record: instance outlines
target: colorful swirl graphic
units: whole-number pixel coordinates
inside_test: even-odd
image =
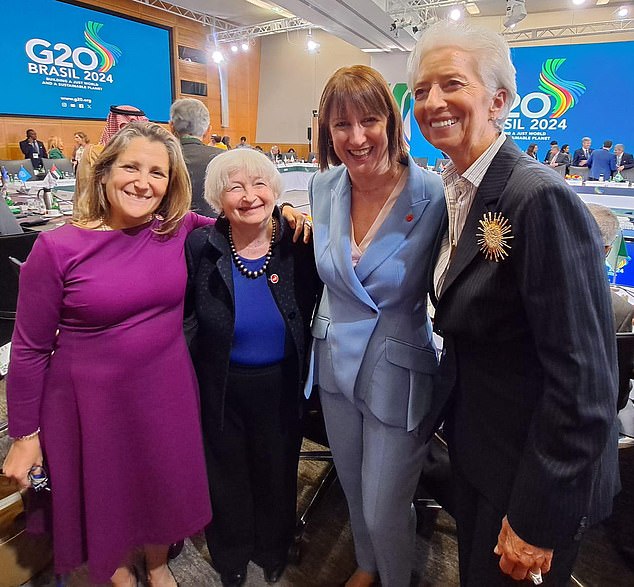
[[[99,59],[99,72],[106,72],[116,65],[117,59],[121,57],[122,53],[121,49],[115,45],[104,42],[98,34],[104,24],[91,21],[87,21],[85,28],[84,35],[88,47],[95,51]]]
[[[392,91],[402,116],[404,124],[404,132],[406,140],[409,144],[411,136],[411,108],[412,96],[406,83],[397,83],[392,85]]]
[[[579,82],[564,80],[557,75],[558,70],[566,60],[565,58],[558,58],[556,59],[547,59],[542,66],[542,70],[540,76],[539,88],[554,99],[554,106],[551,114],[551,118],[557,118],[561,116],[570,109],[574,107],[578,99],[586,90],[586,86]]]

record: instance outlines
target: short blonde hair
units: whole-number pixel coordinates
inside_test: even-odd
[[[48,148],[49,152],[52,149],[56,148],[60,150],[63,150],[64,146],[61,137],[57,136],[53,136],[48,139]]]
[[[92,169],[85,191],[77,199],[77,213],[74,223],[82,225],[109,217],[110,207],[106,194],[106,187],[102,180],[107,177],[113,165],[134,138],[145,138],[150,141],[162,143],[167,149],[169,161],[169,180],[166,193],[155,213],[163,218],[163,222],[155,232],[161,235],[172,235],[178,228],[182,219],[191,207],[191,184],[178,140],[169,132],[157,124],[146,122],[132,122],[120,130],[104,148]]]
[[[282,182],[280,174],[271,160],[265,155],[255,150],[247,149],[235,149],[218,155],[212,159],[208,165],[206,172],[204,196],[206,201],[218,212],[222,212],[221,198],[223,193],[230,184],[230,176],[236,172],[243,171],[250,178],[258,177],[264,179],[274,194],[276,200],[280,197],[282,190]]]

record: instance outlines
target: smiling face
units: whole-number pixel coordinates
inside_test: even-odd
[[[383,173],[389,168],[388,142],[387,127],[388,120],[386,116],[379,114],[367,113],[363,114],[349,110],[341,113],[334,113],[330,120],[329,129],[332,140],[332,146],[335,153],[351,174],[360,173],[366,174]]]
[[[239,229],[245,227],[266,227],[271,218],[275,203],[275,195],[266,179],[261,177],[251,177],[243,170],[233,172],[230,176],[228,184],[223,191],[220,198],[222,210],[233,228]]]
[[[506,101],[506,90],[500,89],[493,94],[485,86],[480,76],[475,56],[455,47],[444,47],[426,54],[421,61],[414,85],[414,115],[425,138],[435,147],[448,154],[460,173],[464,172],[496,139],[500,132],[494,123]]]
[[[136,137],[130,141],[127,147],[118,156],[102,180],[105,187],[107,199],[110,205],[110,209],[107,221],[112,229],[130,228],[142,224],[148,220],[148,216],[158,208],[167,190],[169,179],[170,166],[168,152],[164,144],[141,137]]]
[[[591,140],[587,139],[582,141],[582,148],[585,149],[589,149],[591,145]]]

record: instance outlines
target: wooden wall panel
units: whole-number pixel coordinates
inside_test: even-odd
[[[83,3],[173,28],[173,61],[175,84],[175,98],[190,97],[180,93],[180,79],[207,83],[208,94],[207,98],[194,96],[202,100],[210,110],[213,132],[231,137],[231,144],[238,144],[240,135],[246,135],[251,139],[255,137],[257,124],[260,59],[260,42],[253,44],[249,52],[232,55],[228,67],[230,118],[230,127],[220,128],[220,84],[217,68],[213,62],[207,65],[178,60],[178,44],[198,49],[206,49],[209,28],[191,20],[180,17],[155,8],[127,0],[83,0]],[[17,143],[25,138],[26,128],[33,128],[37,131],[39,140],[46,142],[50,136],[61,136],[65,145],[65,154],[71,156],[74,144],[72,135],[80,130],[88,134],[92,142],[98,142],[104,125],[102,121],[94,121],[1,116],[0,121],[0,159],[16,159],[23,158]],[[141,108],[143,104],[133,104]],[[2,58],[10,58],[9,54]]]

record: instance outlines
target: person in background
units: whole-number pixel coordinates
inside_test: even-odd
[[[274,163],[278,163],[283,161],[283,157],[278,146],[277,145],[273,145],[270,150],[270,151],[267,155],[272,162]]]
[[[242,136],[241,135],[239,144],[235,147],[238,148],[252,148],[250,144],[247,142],[247,138],[246,136]]]
[[[558,141],[554,140],[552,141],[551,141],[549,149],[545,156],[544,161],[545,164],[550,164],[551,158],[559,152],[559,150]]]
[[[589,180],[599,180],[602,178],[606,181],[610,179],[612,175],[616,170],[616,157],[610,150],[612,146],[612,140],[606,140],[603,144],[602,148],[593,151],[588,158],[587,165],[589,169]]]
[[[103,130],[98,143],[94,144],[88,143],[83,145],[84,149],[75,169],[76,181],[74,201],[77,203],[81,197],[84,186],[88,184],[90,174],[93,166],[104,149],[117,132],[131,122],[148,121],[143,111],[133,106],[125,105],[119,106],[111,106],[106,120],[106,124]]]
[[[630,169],[634,168],[634,157],[630,154],[624,152],[624,144],[616,144],[614,148],[616,171],[619,173],[626,169]]]
[[[571,161],[568,144],[564,144],[558,152],[552,156],[549,165],[552,167],[558,167],[565,166],[565,172],[567,173]]]
[[[82,158],[84,152],[87,146],[91,142],[88,136],[84,131],[79,131],[74,134],[74,147],[72,157],[72,162],[76,171],[78,165]]]
[[[587,206],[598,225],[602,240],[604,245],[605,255],[607,257],[611,251],[614,244],[621,232],[618,217],[611,209],[599,204],[592,203],[588,203]],[[615,290],[611,289],[611,295],[615,332],[631,332],[634,315],[634,305],[630,304],[625,298],[619,295]]]
[[[246,569],[250,559],[263,568],[266,582],[277,583],[284,570],[295,529],[298,457],[301,439],[300,416],[304,382],[307,376],[311,318],[321,284],[315,269],[312,245],[292,243],[292,231],[275,205],[282,189],[280,174],[269,160],[252,149],[236,149],[213,159],[207,169],[204,198],[222,215],[214,226],[192,232],[187,241],[186,252],[189,274],[186,315],[194,313],[195,331],[190,347],[200,389],[203,433],[214,518],[205,532],[214,567],[220,573],[223,587],[238,587],[246,582]]]
[[[589,157],[593,150],[591,148],[591,139],[588,137],[584,137],[582,140],[581,148],[575,150],[572,160],[572,166],[587,166],[587,161]]]
[[[221,150],[226,151],[227,150],[227,146],[222,142],[222,137],[221,139],[220,135],[215,134],[211,136],[211,146]]]
[[[48,154],[49,158],[54,159],[61,159],[65,157],[63,150],[64,146],[61,137],[57,136],[54,136],[49,138],[47,145],[48,147]]]
[[[567,585],[584,531],[610,514],[614,495],[619,490],[616,422],[617,386],[616,349],[609,290],[605,279],[603,246],[595,223],[583,202],[566,183],[520,151],[502,129],[516,95],[515,71],[507,42],[500,34],[468,24],[443,21],[426,28],[410,57],[408,68],[414,116],[425,139],[452,158],[443,175],[448,212],[437,236],[437,255],[431,300],[435,306],[434,331],[443,338],[442,359],[435,383],[430,422],[443,420],[455,486],[455,506],[462,585],[503,586],[544,576],[544,585]],[[433,426],[420,433],[431,434]]]
[[[197,384],[182,329],[183,301],[186,279],[183,250],[185,238],[193,229],[214,221],[190,212],[190,183],[178,140],[157,124],[132,122],[108,141],[90,176],[74,222],[40,235],[21,271],[17,314],[7,385],[9,431],[14,440],[2,468],[24,488],[32,484],[26,474],[45,463],[51,482],[55,573],[64,574],[86,562],[93,582],[111,582],[115,587],[137,585],[131,563],[137,548],[144,553],[150,587],[174,587],[176,583],[167,565],[168,545],[200,531],[210,520],[211,514],[199,417]]]
[[[37,132],[33,129],[28,129],[26,132],[26,140],[20,141],[19,145],[20,149],[24,155],[25,159],[30,159],[34,169],[39,169],[42,165],[42,158],[47,158],[48,156],[46,149],[43,143],[37,139]]]
[[[440,177],[421,168],[408,156],[399,109],[384,78],[371,67],[360,65],[338,69],[326,83],[319,105],[319,161],[321,173],[314,174],[308,188],[314,223],[315,257],[319,274],[326,287],[313,323],[315,378],[319,391],[328,437],[338,475],[348,503],[358,568],[346,583],[347,587],[371,586],[379,577],[383,587],[409,587],[413,564],[416,517],[412,501],[421,472],[426,441],[418,431],[431,403],[437,360],[426,309],[427,285],[434,236],[440,225],[444,207]]]
[[[230,142],[230,138],[228,135],[224,135],[221,140],[221,141],[225,146],[227,151],[232,149]]]
[[[259,152],[262,153],[263,153],[263,150],[261,146],[257,145],[256,145],[254,149]]]
[[[216,217],[216,213],[204,198],[204,185],[206,169],[210,161],[219,154],[223,153],[223,150],[205,144],[205,137],[211,130],[209,110],[201,101],[193,98],[185,98],[174,101],[170,109],[170,130],[179,138],[183,154],[192,185],[192,196],[191,209],[200,214],[211,217]]]
[[[538,159],[537,153],[538,151],[538,145],[535,143],[530,143],[526,151],[526,154],[530,157],[534,159]]]

